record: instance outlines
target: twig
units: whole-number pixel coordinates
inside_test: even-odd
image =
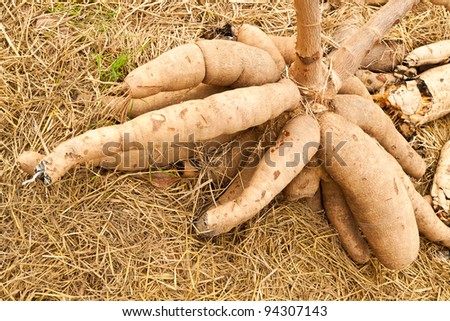
[[[12,49],[16,55],[16,56],[20,56],[20,55],[17,49],[14,45],[10,38],[6,32],[6,31],[2,23],[0,23],[0,31],[3,33],[8,44]]]
[[[33,116],[32,115],[32,119],[34,124],[35,130],[38,136],[39,140],[40,140],[46,154],[46,155],[50,154],[49,150],[46,145],[37,123]]]

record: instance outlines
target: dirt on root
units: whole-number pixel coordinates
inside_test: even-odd
[[[89,129],[116,123],[117,119],[97,101],[100,96],[113,90],[129,71],[173,47],[195,40],[228,23],[237,24],[244,22],[257,25],[272,35],[292,35],[295,31],[295,13],[291,4],[283,2],[275,4],[234,4],[223,2],[205,4],[165,2],[134,4],[126,1],[94,2],[87,4],[46,1],[3,1],[0,10],[0,300],[450,300],[450,262],[440,247],[422,239],[420,257],[408,268],[399,272],[388,271],[374,258],[364,266],[353,263],[342,250],[337,235],[322,213],[314,213],[302,202],[289,203],[278,197],[256,217],[225,235],[210,239],[198,238],[191,222],[220,195],[224,188],[208,183],[207,169],[203,170],[199,178],[181,180],[167,189],[156,188],[150,184],[148,176],[114,172],[81,166],[73,170],[52,186],[46,187],[39,183],[20,186],[29,177],[18,169],[16,160],[21,151],[32,150],[44,153],[65,140]],[[387,36],[404,41],[408,49],[448,37],[450,15],[441,8],[422,3]],[[422,128],[415,138],[430,166],[426,176],[420,183],[424,191],[428,190],[441,145],[450,138],[449,119],[443,119]],[[365,17],[378,9],[352,5],[338,10],[324,12],[324,44],[328,50],[336,46],[330,36],[333,30],[355,10],[362,11]]]

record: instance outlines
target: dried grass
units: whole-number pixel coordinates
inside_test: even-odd
[[[200,210],[209,205],[222,190],[205,183],[204,179],[184,181],[166,190],[155,189],[142,177],[80,167],[65,176],[63,180],[47,188],[39,184],[23,187],[19,184],[28,177],[15,166],[15,159],[22,151],[31,149],[42,152],[79,133],[114,121],[98,103],[81,103],[76,99],[82,95],[97,97],[107,92],[132,69],[172,47],[194,40],[210,28],[222,25],[226,22],[257,24],[268,33],[288,35],[294,33],[295,15],[290,4],[233,4],[221,3],[200,5],[169,2],[159,3],[103,2],[84,4],[53,2],[2,1],[0,21],[0,187],[0,300],[450,300],[450,262],[439,256],[440,247],[423,240],[419,258],[412,266],[401,272],[388,271],[375,259],[362,266],[355,265],[341,249],[337,236],[322,214],[313,213],[302,203],[286,203],[277,198],[254,219],[229,233],[211,240],[198,238],[191,223]],[[422,4],[390,33],[390,37],[401,39],[410,47],[440,39],[450,34],[449,17],[445,11]],[[435,163],[440,144],[448,138],[448,120],[424,127],[418,137],[431,164]],[[348,8],[324,16],[324,42],[331,47],[330,35],[337,22],[352,13]],[[366,14],[374,9],[360,8]]]

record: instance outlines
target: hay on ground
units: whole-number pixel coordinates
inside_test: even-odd
[[[201,210],[210,205],[223,189],[205,183],[204,175],[197,179],[185,180],[165,190],[153,188],[145,177],[82,167],[73,170],[60,181],[47,188],[39,184],[20,186],[27,176],[19,171],[14,159],[24,150],[44,152],[65,140],[89,129],[116,122],[95,100],[109,91],[131,70],[172,47],[195,40],[215,27],[244,22],[257,25],[270,34],[291,35],[295,30],[295,14],[291,4],[252,4],[155,2],[132,5],[125,1],[82,4],[62,2],[27,2],[7,1],[2,3],[0,25],[0,300],[450,300],[450,261],[442,255],[440,247],[422,239],[420,256],[410,267],[400,272],[388,271],[375,258],[361,267],[353,263],[342,250],[335,231],[329,226],[324,215],[312,212],[301,202],[287,203],[278,197],[256,217],[231,232],[212,240],[198,238],[191,223]],[[444,38],[450,34],[449,13],[423,2],[387,36],[400,39],[410,48]],[[431,169],[422,183],[427,189],[441,144],[450,138],[448,119],[423,127],[418,136]],[[375,8],[347,7],[324,16],[324,42],[330,49],[333,45],[330,35],[333,29],[354,10],[360,10],[367,16]],[[79,97],[92,97],[92,102],[82,102]]]

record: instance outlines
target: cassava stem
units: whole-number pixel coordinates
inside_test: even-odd
[[[379,11],[372,15],[368,22],[356,31],[354,35],[344,42],[341,47],[332,54],[331,61],[334,73],[338,77],[335,85],[338,89],[343,80],[351,76],[357,71],[364,57],[376,43],[380,42],[382,38],[389,30],[393,26],[405,16],[420,0],[391,0],[382,7]]]
[[[297,23],[297,39],[295,51],[296,55],[290,70],[291,75],[301,87],[307,88],[305,93],[312,98],[325,89],[324,87],[327,69],[322,60],[323,52],[321,44],[321,13],[319,0],[294,0],[294,6],[296,11]]]

